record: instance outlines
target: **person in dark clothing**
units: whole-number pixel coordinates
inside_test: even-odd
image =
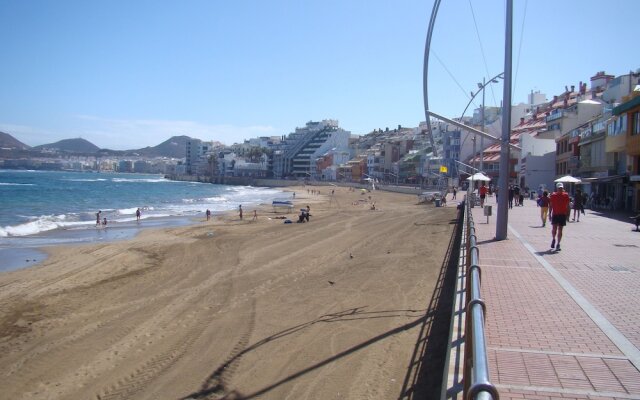
[[[514,195],[515,194],[513,186],[510,185],[508,190],[509,208],[510,209],[514,208],[513,207],[513,203]]]
[[[578,190],[577,188],[576,193],[574,198],[573,215],[572,221],[576,221],[579,222],[580,220],[580,213],[585,211],[584,210],[584,201],[583,197],[582,192],[579,188]]]

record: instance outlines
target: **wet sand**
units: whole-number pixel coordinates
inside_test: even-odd
[[[337,187],[335,197],[328,196],[333,187],[321,187],[322,195],[309,195],[306,188],[296,187],[295,211],[310,204],[311,222],[286,224],[268,207],[259,210],[257,222],[252,221],[252,209],[245,210],[242,222],[234,213],[190,226],[145,230],[131,240],[50,248],[51,256],[39,266],[0,274],[0,378],[3,399],[250,399],[398,399],[412,378],[412,359],[420,341],[426,315],[454,227],[455,209],[418,205],[416,196],[381,192],[370,193],[377,209],[371,211],[368,196]],[[297,221],[295,212],[286,216]]]

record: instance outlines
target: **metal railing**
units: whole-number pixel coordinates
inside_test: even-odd
[[[468,400],[499,400],[499,394],[495,386],[490,382],[484,324],[486,312],[486,306],[481,297],[481,270],[479,266],[479,251],[477,245],[477,240],[470,202],[465,200],[465,210],[467,223],[466,230],[466,312],[464,370],[463,374],[464,390],[464,398]]]

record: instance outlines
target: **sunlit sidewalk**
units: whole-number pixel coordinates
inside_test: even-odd
[[[491,380],[498,388],[501,399],[640,399],[640,235],[632,224],[606,218],[587,210],[578,222],[569,222],[565,228],[560,251],[551,250],[551,223],[542,228],[540,211],[534,200],[524,200],[524,206],[509,209],[507,240],[495,241],[497,208],[494,197],[489,197],[486,204],[492,206],[492,215],[488,220],[479,206],[472,209],[478,237],[482,275],[482,296],[487,305],[486,330]],[[459,393],[448,398],[462,398]]]

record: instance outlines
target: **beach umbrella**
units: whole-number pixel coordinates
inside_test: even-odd
[[[568,183],[581,183],[581,179],[574,177],[570,175],[565,175],[567,176],[564,176],[555,180],[554,182],[559,183],[557,182]]]
[[[479,172],[467,178],[467,180],[472,181],[491,181],[491,178],[485,175],[481,172]]]

